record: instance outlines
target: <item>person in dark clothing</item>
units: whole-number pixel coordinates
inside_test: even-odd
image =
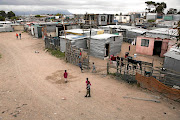
[[[131,47],[129,44],[129,52]]]
[[[19,36],[21,40],[21,33],[19,33]]]
[[[79,61],[79,66],[81,70],[81,72],[83,72],[82,69],[83,70],[81,61]]]
[[[91,84],[89,80],[88,79],[87,77],[86,86],[87,92],[85,96],[86,97],[91,97],[90,92],[90,88]]]
[[[117,68],[119,66],[120,58],[118,55],[116,59],[117,63]]]

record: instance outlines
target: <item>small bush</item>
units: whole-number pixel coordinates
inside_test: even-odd
[[[156,21],[154,20],[148,20],[148,22],[152,23]]]
[[[56,50],[48,49],[48,52],[54,56],[58,58],[64,58],[65,57],[65,53],[61,52],[62,51]]]

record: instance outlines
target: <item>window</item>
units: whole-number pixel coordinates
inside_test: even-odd
[[[149,40],[147,39],[141,39],[141,46],[149,47],[147,46],[149,46]]]
[[[0,25],[0,27],[3,27],[3,25]]]
[[[101,21],[105,21],[105,16],[101,16]]]
[[[126,19],[126,17],[123,18]]]
[[[91,20],[94,20],[94,15],[89,16],[91,17]]]

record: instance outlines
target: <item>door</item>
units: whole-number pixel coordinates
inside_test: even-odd
[[[155,40],[154,45],[153,55],[159,55],[160,57],[161,51],[162,41],[156,41]]]
[[[109,43],[107,44],[105,44],[105,57],[109,56]]]

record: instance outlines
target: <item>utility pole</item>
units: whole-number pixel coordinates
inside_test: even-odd
[[[66,40],[66,34],[65,30],[64,19],[62,15],[62,20],[64,31],[65,38],[66,44],[65,59],[67,63],[67,50],[68,44]]]

